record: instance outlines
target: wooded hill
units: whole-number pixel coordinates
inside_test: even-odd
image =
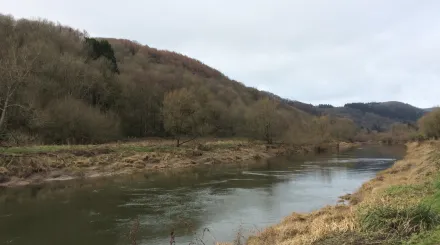
[[[327,113],[335,108],[312,107],[304,108],[298,105],[303,103],[286,100],[270,93],[247,87],[241,83],[230,79],[220,72],[196,60],[174,52],[159,50],[132,41],[119,39],[92,38],[85,32],[43,20],[17,20],[10,16],[0,15],[0,105],[0,141],[18,144],[36,143],[55,144],[72,144],[99,143],[129,138],[158,137],[171,137],[177,139],[178,145],[183,141],[201,136],[218,137],[241,137],[261,139],[269,142],[278,141],[301,144],[337,140],[352,140],[359,128],[348,117],[363,126],[363,120],[351,113]],[[360,111],[364,116],[370,112],[364,112],[360,109],[347,107],[346,110]]]
[[[322,115],[328,115],[338,117],[343,117],[351,119],[359,126],[366,129],[382,132],[389,130],[393,124],[399,123],[410,124],[415,126],[417,121],[428,112],[427,110],[415,107],[409,104],[394,101],[384,102],[358,103],[350,103],[346,104],[342,107],[335,107],[331,105],[319,105],[315,106],[311,104],[308,104],[297,101],[290,101],[289,104],[301,110],[317,116]]]
[[[98,143],[131,137],[183,137],[190,138],[198,136],[232,137],[237,136],[262,138],[270,142],[275,138],[281,139],[289,132],[304,131],[312,119],[310,115],[284,103],[266,93],[245,86],[228,78],[220,72],[194,59],[172,52],[154,49],[128,40],[91,38],[86,33],[44,20],[34,21],[24,19],[16,20],[12,17],[1,15],[0,20],[0,121],[1,138],[5,141],[52,143]]]

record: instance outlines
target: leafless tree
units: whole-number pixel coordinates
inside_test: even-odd
[[[35,68],[36,61],[39,56],[41,49],[38,44],[34,45],[30,45],[22,44],[18,41],[11,38],[7,41],[8,45],[0,57],[0,109],[1,113],[0,118],[0,131],[4,129],[6,123],[8,110],[13,107],[18,107],[25,108],[24,105],[17,102],[17,94],[31,79],[31,75]]]

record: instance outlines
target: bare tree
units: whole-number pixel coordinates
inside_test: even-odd
[[[420,130],[426,137],[438,139],[440,136],[440,108],[438,107],[426,114],[420,119],[419,119],[418,123],[420,127]]]
[[[6,122],[8,110],[13,107],[19,107],[24,108],[24,105],[19,103],[17,99],[17,94],[29,81],[35,66],[36,61],[42,49],[36,46],[32,46],[21,44],[19,40],[15,40],[10,38],[7,43],[9,44],[3,52],[0,58],[0,131],[4,130]]]
[[[334,118],[334,119],[330,121],[330,125],[329,128],[330,132],[330,136],[335,140],[339,142],[340,141],[346,141],[344,140],[352,141],[355,136],[357,132],[357,127],[355,123],[351,120],[347,118]]]
[[[195,139],[197,135],[196,129],[197,125],[196,115],[197,107],[195,99],[193,95],[186,89],[181,89],[179,90],[173,91],[166,94],[164,99],[163,106],[164,126],[166,131],[175,137],[176,141],[176,146],[178,147],[183,144]],[[188,140],[181,142],[181,138],[184,136],[190,136],[192,137]]]
[[[261,138],[265,140],[268,144],[272,144],[275,134],[276,136],[277,125],[280,121],[280,117],[277,111],[277,103],[269,98],[265,98],[256,102],[253,107],[250,118],[249,117],[251,127],[252,127],[254,132]]]

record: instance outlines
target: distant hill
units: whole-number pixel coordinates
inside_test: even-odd
[[[350,103],[345,105],[344,107],[347,107],[360,110],[366,113],[372,113],[399,121],[409,122],[413,122],[417,121],[420,117],[424,115],[425,111],[424,110],[405,103],[393,101],[383,102],[379,103],[375,102],[367,103]]]
[[[334,107],[330,105],[322,105],[314,106],[310,104],[301,103],[296,101],[289,103],[299,109],[314,115],[331,115],[339,117],[344,117],[352,119],[359,126],[373,130],[382,131],[389,129],[392,124],[397,122],[414,124],[414,123],[427,112],[427,110],[415,107],[409,104],[395,101],[383,102],[359,103],[350,103],[346,104],[342,107]]]

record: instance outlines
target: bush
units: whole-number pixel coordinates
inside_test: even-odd
[[[421,142],[427,139],[424,134],[422,134],[418,133],[418,134],[413,135],[411,139],[412,141],[416,141]]]
[[[11,131],[4,134],[3,139],[4,140],[6,145],[13,146],[17,146],[35,144],[40,144],[42,143],[38,135],[32,135],[27,133],[23,131]]]
[[[41,133],[45,142],[48,143],[70,143],[74,144],[95,143],[101,143],[117,139],[120,135],[119,124],[118,118],[108,113],[102,113],[99,109],[91,107],[83,102],[72,98],[68,98],[59,101],[51,105],[43,111],[41,115],[36,122],[36,126]]]
[[[440,108],[437,108],[423,116],[418,122],[421,131],[426,137],[431,138],[439,138],[440,136]]]

